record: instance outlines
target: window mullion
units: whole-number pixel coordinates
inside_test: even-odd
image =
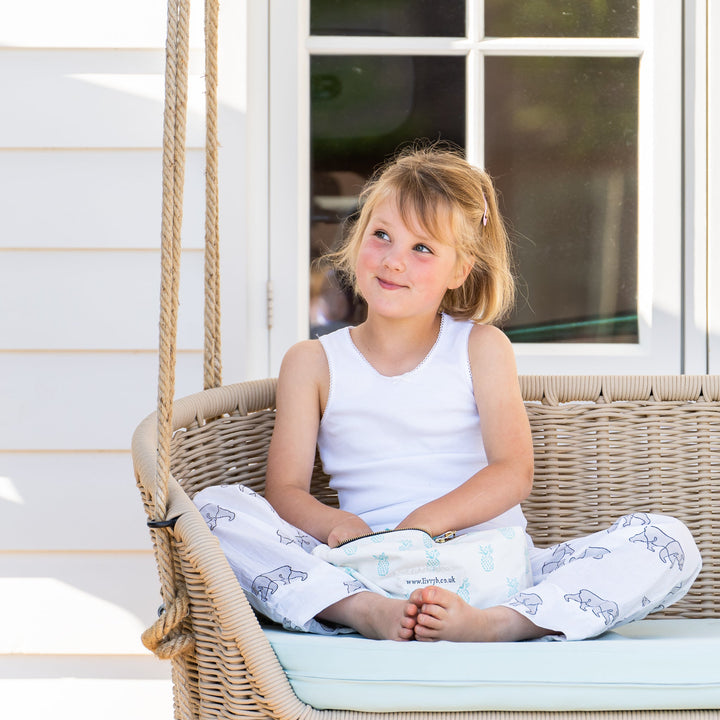
[[[471,49],[467,55],[466,76],[466,157],[472,163],[484,168],[484,117],[485,113],[484,90],[484,60],[482,52],[477,49]]]
[[[364,54],[375,55],[461,55],[467,53],[470,47],[470,41],[464,38],[428,37],[321,36],[310,36],[307,42],[308,52],[312,55],[360,55]]]
[[[472,43],[476,43],[484,37],[484,0],[466,0],[466,33],[468,38]]]
[[[486,55],[527,56],[579,57],[638,57],[642,55],[643,49],[643,43],[641,39],[633,38],[622,38],[614,39],[602,38],[598,39],[590,38],[559,38],[545,37],[531,38],[513,37],[511,38],[483,38],[478,45]]]
[[[468,39],[471,44],[466,60],[466,157],[472,163],[480,167],[484,167],[484,87],[483,54],[478,48],[483,38],[484,26],[484,0],[467,0],[466,31]]]

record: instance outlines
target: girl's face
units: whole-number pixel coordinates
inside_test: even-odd
[[[436,313],[447,289],[455,289],[463,283],[471,269],[470,264],[459,262],[455,248],[445,242],[430,236],[415,222],[405,225],[393,199],[389,198],[379,203],[372,212],[358,252],[356,267],[357,288],[368,304],[369,312],[397,318]]]

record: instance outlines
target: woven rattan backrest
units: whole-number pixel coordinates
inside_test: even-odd
[[[720,615],[720,381],[720,377],[527,377],[520,379],[533,434],[535,457],[535,482],[532,494],[523,504],[530,532],[538,546],[547,546],[606,528],[622,515],[635,512],[656,512],[674,515],[688,524],[703,554],[704,569],[689,595],[666,613],[686,616]],[[262,493],[268,448],[274,420],[273,397],[265,394],[258,405],[244,396],[241,408],[214,417],[203,415],[174,434],[172,473],[191,496],[207,485],[241,482]],[[337,502],[318,463],[316,467],[311,492],[327,503]]]
[[[533,492],[523,505],[530,532],[537,546],[546,546],[606,528],[622,515],[635,512],[652,512],[672,515],[684,521],[693,533],[704,560],[704,570],[686,597],[663,613],[667,615],[720,616],[720,527],[720,377],[675,376],[671,377],[582,377],[522,378],[523,393],[532,428],[535,458],[535,476]]]

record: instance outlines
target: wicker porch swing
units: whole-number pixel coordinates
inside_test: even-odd
[[[136,478],[148,517],[159,573],[163,609],[156,623],[143,634],[143,643],[161,658],[171,659],[176,720],[200,718],[258,718],[320,720],[363,717],[408,718],[619,718],[629,716],[623,709],[606,712],[495,712],[496,708],[468,711],[366,713],[358,710],[319,710],[299,699],[213,535],[190,499],[208,485],[240,482],[262,493],[268,445],[274,422],[274,379],[221,386],[217,183],[217,0],[205,0],[207,122],[205,328],[203,391],[174,402],[176,332],[184,170],[188,59],[188,21],[190,0],[169,0],[163,155],[162,267],[157,411],[141,422],[133,437],[132,450]],[[720,377],[670,377],[521,377],[521,384],[533,430],[536,455],[535,492],[524,505],[530,531],[538,545],[550,545],[579,532],[591,532],[612,523],[623,506],[676,514],[692,528],[706,566],[689,595],[665,613],[665,617],[720,618],[720,498]],[[634,712],[633,718],[717,717],[717,710]],[[320,467],[316,466],[311,489],[324,502],[335,502]],[[638,455],[638,446],[649,448],[649,454]]]

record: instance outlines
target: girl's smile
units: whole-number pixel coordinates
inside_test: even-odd
[[[377,279],[381,287],[388,290],[402,289],[405,286],[389,281],[385,280],[379,276]]]

